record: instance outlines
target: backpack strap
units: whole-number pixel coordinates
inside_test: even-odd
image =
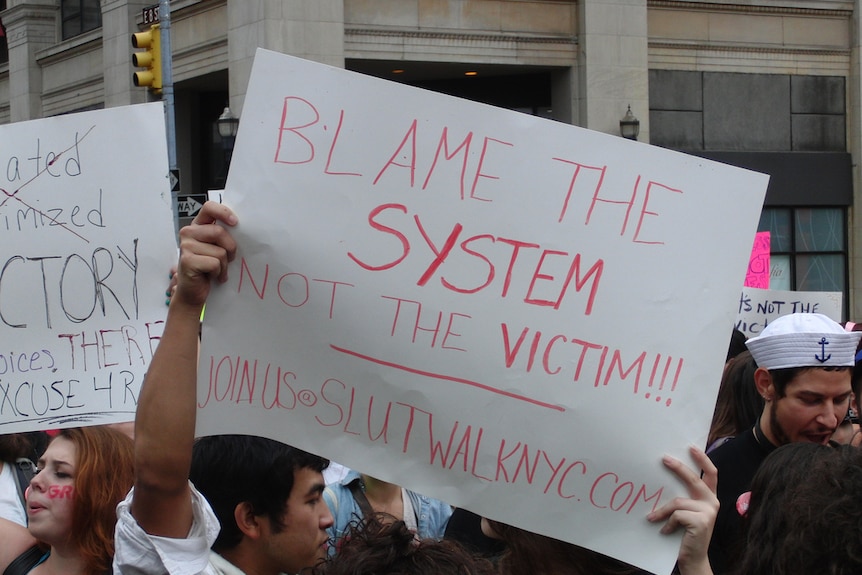
[[[364,492],[364,485],[361,478],[358,478],[347,484],[355,500],[363,514],[363,517],[370,519],[375,514]]]
[[[25,575],[42,562],[47,554],[35,545],[25,551],[9,564],[2,575]]]
[[[18,486],[19,497],[25,510],[26,508],[26,502],[25,493],[30,483],[30,481],[36,472],[36,468],[32,461],[28,458],[18,458],[15,463],[14,470]]]

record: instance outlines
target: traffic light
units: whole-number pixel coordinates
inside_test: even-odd
[[[159,24],[153,24],[149,30],[132,34],[131,43],[134,48],[143,48],[143,51],[132,52],[132,61],[134,66],[143,69],[135,72],[133,76],[134,85],[148,88],[155,91],[160,91],[162,87],[161,52],[161,40]]]

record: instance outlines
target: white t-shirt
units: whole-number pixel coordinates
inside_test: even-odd
[[[115,531],[113,574],[134,575],[243,575],[243,572],[210,550],[219,532],[220,526],[210,506],[203,496],[190,483],[192,495],[193,522],[188,535],[184,540],[155,536],[146,533],[138,524],[130,512],[134,489],[130,491],[125,500],[119,503],[117,509],[118,520]]]
[[[414,533],[418,533],[418,524],[416,516],[416,511],[413,506],[411,499],[406,489],[402,487],[401,492],[403,507],[403,520],[410,531]]]
[[[20,498],[18,485],[16,477],[16,471],[13,463],[4,462],[0,462],[0,517],[7,519],[25,527],[27,526],[27,520],[26,511]]]
[[[330,461],[329,465],[323,470],[324,482],[327,485],[334,483],[340,483],[347,475],[350,471],[350,469],[334,461]]]

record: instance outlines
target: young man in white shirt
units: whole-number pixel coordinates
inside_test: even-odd
[[[136,476],[134,488],[118,509],[114,565],[115,573],[225,574],[272,575],[296,573],[326,557],[327,531],[333,519],[322,497],[324,483],[322,472],[328,461],[269,439],[246,436],[219,436],[195,440],[196,384],[200,315],[213,282],[226,282],[229,264],[237,247],[227,228],[236,224],[236,217],[228,207],[210,202],[204,206],[191,225],[181,229],[177,279],[162,337],[141,390],[136,416],[135,439]]]

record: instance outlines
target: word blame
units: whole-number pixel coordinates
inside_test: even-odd
[[[450,127],[446,126],[430,134],[419,132],[420,121],[414,118],[407,123],[404,134],[394,149],[380,154],[377,165],[368,167],[356,166],[339,169],[333,167],[338,158],[359,157],[349,152],[351,148],[366,148],[369,140],[355,127],[345,130],[355,139],[341,141],[346,113],[344,109],[339,110],[337,119],[322,119],[318,106],[309,100],[298,96],[283,97],[276,147],[273,159],[275,164],[300,165],[315,163],[321,149],[326,155],[322,173],[328,176],[373,177],[372,185],[381,185],[381,181],[391,181],[390,170],[402,170],[411,190],[421,178],[421,189],[426,190],[445,162],[457,161],[459,188],[458,198],[490,202],[494,201],[489,181],[503,186],[507,167],[525,160],[515,143],[487,135],[482,136],[468,130],[459,143],[450,142]],[[588,226],[598,207],[603,211],[604,220],[596,220],[598,225],[607,226],[610,207],[615,209],[613,217],[620,220],[620,236],[629,236],[631,243],[662,245],[665,241],[658,234],[669,226],[668,222],[654,222],[651,231],[643,227],[648,218],[659,218],[656,196],[661,201],[683,194],[683,190],[636,175],[633,182],[620,183],[609,176],[607,165],[588,165],[571,158],[548,157],[549,167],[553,164],[568,166],[567,179],[547,187],[549,193],[556,185],[560,196],[557,223],[567,220],[578,198],[587,200],[583,225]],[[610,190],[630,188],[631,193],[622,197]],[[480,151],[471,155],[474,140],[481,142]],[[422,150],[432,150],[434,155],[421,159]],[[426,166],[424,177],[416,178],[421,166]],[[481,192],[477,191],[480,182],[486,182]],[[473,156],[478,157],[473,166],[470,161]]]
[[[345,118],[345,111],[341,110],[331,139],[318,144],[310,138],[316,137],[309,129],[321,121],[320,113],[313,103],[301,97],[289,96],[284,98],[277,145],[274,158],[274,163],[289,164],[306,164],[314,161],[319,147],[326,149],[327,155],[323,173],[329,175],[363,177],[363,173],[352,171],[336,171],[332,166]],[[451,161],[460,153],[461,157],[460,172],[460,198],[465,199],[466,180],[472,179],[469,197],[482,201],[489,201],[476,195],[476,189],[480,179],[498,179],[497,176],[483,172],[484,164],[488,158],[488,146],[495,144],[511,148],[511,143],[484,136],[479,162],[472,175],[468,174],[468,161],[474,134],[470,131],[450,155],[449,150],[448,128],[444,127],[436,149],[434,158],[422,184],[422,189],[426,189],[435,171],[442,151],[444,160]],[[373,183],[377,185],[385,173],[393,166],[407,170],[411,188],[416,184],[418,120],[413,119],[398,146],[376,171]],[[394,161],[399,156],[406,157],[403,163]],[[328,126],[324,123],[322,130],[328,132]],[[512,158],[503,158],[502,162],[510,162]]]
[[[612,470],[601,469],[589,459],[557,454],[527,442],[500,436],[499,432],[436,414],[424,406],[375,396],[335,378],[324,378],[311,382],[304,381],[294,370],[260,360],[233,356],[211,357],[202,360],[202,366],[208,366],[208,388],[199,400],[199,408],[215,408],[221,403],[260,409],[270,417],[280,412],[299,426],[317,425],[335,432],[353,436],[364,442],[385,444],[401,453],[451,473],[465,474],[488,483],[525,486],[543,495],[616,513],[650,512],[659,506],[664,492],[663,486],[651,486],[624,477]]]
[[[13,255],[0,264],[0,321],[8,327],[23,329],[35,323],[51,329],[54,323],[54,315],[59,311],[72,324],[82,323],[97,315],[104,318],[117,313],[128,319],[138,319],[138,239],[133,239],[130,246],[122,247],[118,245],[112,250],[106,247],[97,247],[83,254],[75,253],[68,255]],[[25,306],[17,298],[9,296],[10,293],[24,293],[28,299],[41,296],[41,305]]]

